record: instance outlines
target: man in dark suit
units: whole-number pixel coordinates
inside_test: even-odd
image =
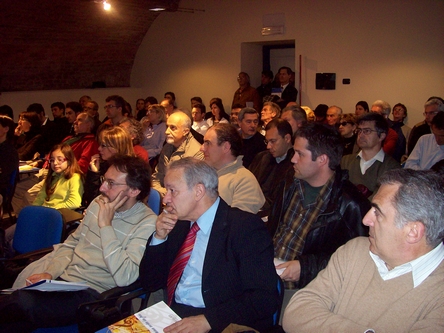
[[[164,212],[159,215],[156,224],[156,230],[148,241],[145,253],[140,266],[140,278],[145,289],[152,291],[167,287],[171,302],[171,308],[184,319],[166,328],[165,332],[191,331],[196,332],[221,332],[232,323],[247,326],[263,332],[271,328],[273,315],[280,306],[277,284],[278,279],[273,263],[273,247],[263,222],[255,215],[228,206],[218,195],[218,178],[215,170],[204,162],[193,158],[186,158],[169,163],[165,178],[166,194],[163,201],[166,205]],[[175,274],[176,256],[181,252],[183,243],[188,244],[189,236],[196,227],[197,223],[198,229],[191,255],[175,288],[171,286],[170,281]]]
[[[294,86],[294,82],[290,82],[291,76],[293,72],[289,67],[281,67],[278,72],[279,83],[282,90],[281,94],[281,98],[279,99],[277,104],[281,107],[281,109],[285,108],[289,102],[296,102],[298,91]]]

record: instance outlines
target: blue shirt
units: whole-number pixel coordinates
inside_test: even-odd
[[[202,294],[202,277],[203,265],[211,231],[216,213],[220,200],[219,196],[211,207],[194,222],[198,224],[200,229],[197,233],[195,243],[189,260],[180,279],[176,288],[175,297],[175,302],[198,308],[205,308],[205,305]],[[153,236],[149,246],[154,246],[162,243],[167,240],[159,240],[154,237]]]

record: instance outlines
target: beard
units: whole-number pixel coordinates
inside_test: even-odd
[[[170,144],[174,144],[174,138],[170,136],[167,136],[166,138],[166,142]]]

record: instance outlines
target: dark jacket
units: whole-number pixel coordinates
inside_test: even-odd
[[[231,323],[252,327],[261,332],[266,331],[272,327],[272,316],[280,305],[277,289],[277,276],[273,263],[272,242],[261,219],[257,216],[228,206],[221,198],[214,220],[203,265],[202,278],[202,295],[206,308],[197,308],[178,304],[173,301],[171,308],[181,317],[187,317],[193,315],[204,314],[212,328],[211,332],[220,332]],[[144,288],[151,291],[166,287],[168,274],[175,257],[185,239],[190,227],[190,222],[179,220],[164,243],[154,246],[147,245],[145,253],[140,265],[140,279]]]
[[[357,189],[348,179],[348,171],[338,169],[335,174],[335,178],[328,204],[324,212],[318,216],[307,236],[301,256],[293,259],[300,261],[301,267],[300,281],[296,285],[297,289],[305,286],[316,277],[319,271],[326,267],[331,255],[342,245],[351,239],[360,236],[368,236],[368,228],[362,224],[362,219],[371,207],[370,203]],[[294,173],[291,169],[287,174],[284,182],[280,184],[279,194],[272,208],[268,224],[269,230],[274,235],[280,221],[288,207],[293,194],[297,189],[296,183],[301,181],[294,178]]]

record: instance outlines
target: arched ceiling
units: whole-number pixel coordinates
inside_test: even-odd
[[[105,11],[102,4],[92,0],[0,0],[0,92],[91,88],[94,82],[105,82],[107,87],[128,87],[134,59],[139,46],[151,25],[160,13],[148,10],[154,4],[163,5],[173,11],[177,9],[179,0],[107,0],[112,6],[111,11]]]

